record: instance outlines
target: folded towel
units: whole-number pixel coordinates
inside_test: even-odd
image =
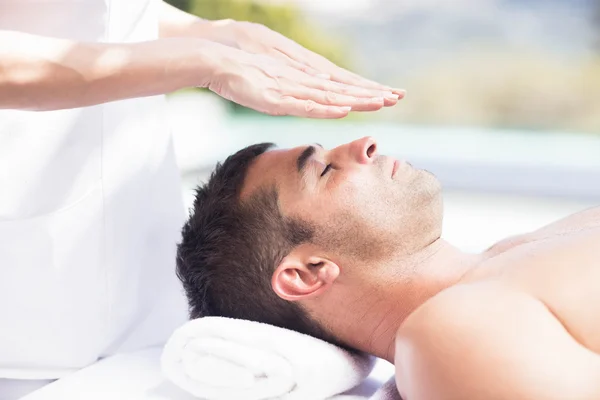
[[[375,358],[367,355],[352,353],[324,341],[293,331],[258,322],[220,317],[205,317],[188,322],[174,332],[164,348],[161,359],[162,370],[166,378],[184,390],[202,399],[211,400],[260,400],[269,399],[292,400],[322,400],[350,389],[358,385],[367,377],[374,367]]]
[[[380,388],[373,395],[369,400],[402,400],[402,399],[397,389],[395,381],[395,377],[393,377],[388,381]]]

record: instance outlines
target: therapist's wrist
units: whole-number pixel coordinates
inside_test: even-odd
[[[223,77],[239,60],[241,51],[222,44],[203,39],[178,37],[118,46],[118,51],[108,52],[102,56],[101,66],[90,80],[93,86],[111,96],[111,100],[132,97],[139,97],[169,93],[181,89],[195,87],[208,88],[217,80],[223,81]]]
[[[107,80],[121,83],[112,85],[115,91],[125,90],[129,91],[133,87],[137,87],[140,92],[136,93],[130,93],[133,97],[168,93],[177,90],[192,87],[208,87],[219,68],[224,46],[207,40],[194,38],[167,38],[153,41],[124,45],[128,50],[124,51],[119,57],[114,57],[115,63],[108,63],[111,68],[102,68],[103,74]]]

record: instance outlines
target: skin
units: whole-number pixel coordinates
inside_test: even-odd
[[[89,106],[117,100],[163,94],[189,87],[204,87],[231,101],[270,115],[289,115],[314,118],[342,118],[352,111],[376,111],[385,106],[395,105],[404,95],[404,91],[373,82],[341,68],[283,36],[261,25],[230,20],[206,21],[181,11],[165,3],[161,3],[159,13],[159,39],[138,43],[90,43],[28,34],[23,32],[0,30],[0,109],[16,109],[42,111]]]
[[[270,151],[260,156],[250,168],[241,196],[244,201],[257,189],[275,184],[279,188],[281,212],[286,216],[301,218],[316,225],[317,234],[313,243],[298,246],[285,257],[272,275],[272,288],[281,298],[299,303],[316,320],[349,346],[373,354],[395,364],[397,385],[404,400],[455,399],[600,399],[600,208],[587,210],[530,233],[512,237],[495,244],[481,254],[464,253],[441,238],[442,196],[440,184],[431,173],[413,168],[407,163],[401,163],[392,177],[393,159],[380,155],[374,140],[368,137],[328,150],[318,148],[302,175],[297,172],[297,159],[306,147]],[[320,176],[328,163],[333,166],[324,176]]]

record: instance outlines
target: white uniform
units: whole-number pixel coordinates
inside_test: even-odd
[[[0,111],[0,378],[25,379],[54,379],[93,363],[104,356],[163,343],[177,326],[185,321],[187,308],[181,287],[175,276],[175,250],[185,215],[171,136],[165,120],[164,95],[109,103],[92,107],[46,112]],[[0,0],[0,28],[83,41],[106,42],[133,42],[155,39],[158,33],[157,4],[154,0]]]

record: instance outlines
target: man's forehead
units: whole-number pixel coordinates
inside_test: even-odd
[[[287,149],[273,148],[258,156],[252,166],[254,170],[262,173],[266,172],[270,170],[275,166],[279,167],[277,168],[287,167],[287,164],[291,162],[291,153],[296,149]]]
[[[257,189],[267,185],[277,184],[284,178],[294,176],[295,164],[298,155],[306,146],[300,147],[283,149],[275,148],[267,151],[256,158],[248,170],[241,195],[242,199],[252,193]]]

